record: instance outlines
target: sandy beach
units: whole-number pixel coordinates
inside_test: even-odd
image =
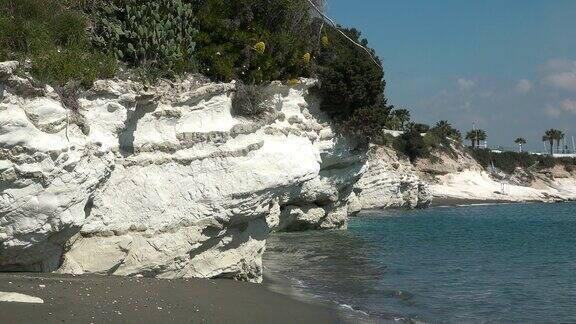
[[[2,273],[0,277],[0,292],[15,292],[43,299],[43,304],[0,302],[0,323],[205,323],[338,323],[343,321],[335,310],[319,305],[307,304],[268,290],[262,285],[224,280],[198,280],[194,279],[174,280],[165,280],[129,277],[79,276],[40,274]]]

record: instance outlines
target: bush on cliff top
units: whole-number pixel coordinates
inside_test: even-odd
[[[232,114],[235,116],[257,119],[262,117],[269,113],[270,107],[269,101],[271,97],[263,86],[250,85],[246,85],[240,82],[236,82],[236,91],[232,99]]]
[[[305,58],[316,51],[319,41],[318,28],[314,28],[308,2],[304,0],[237,0],[233,1],[221,0],[200,0],[197,7],[198,11],[197,16],[199,21],[198,50],[197,57],[201,65],[200,72],[216,80],[225,81],[237,79],[249,84],[258,83],[274,80],[285,80],[293,78],[310,76],[313,69],[311,62]]]
[[[411,162],[415,162],[418,158],[425,158],[430,156],[430,148],[424,140],[424,138],[421,134],[415,127],[404,132],[401,136],[397,138],[394,144],[394,148],[405,155],[409,158]]]

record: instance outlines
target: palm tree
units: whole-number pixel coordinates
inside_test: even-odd
[[[522,153],[523,151],[523,144],[524,146],[527,142],[526,139],[522,138],[517,138],[515,141],[515,143],[519,145],[519,152]]]
[[[448,121],[444,120],[439,120],[434,127],[435,128],[439,130],[442,134],[448,134],[452,128],[452,126]]]
[[[547,130],[542,138],[543,142],[548,142],[550,145],[550,154],[553,155],[554,153],[554,142],[556,142],[557,146],[557,153],[560,153],[560,144],[563,139],[564,139],[565,135],[562,131],[555,129],[551,129]]]
[[[477,131],[473,130],[468,132],[467,133],[465,139],[468,140],[470,140],[472,145],[471,145],[473,149],[475,148],[478,136],[478,135]]]
[[[437,122],[433,128],[441,137],[445,138],[449,138],[458,142],[462,141],[461,140],[461,133],[451,125],[448,121],[444,120],[441,120]]]
[[[556,138],[560,137],[561,132],[555,129],[550,129],[548,130],[547,130],[542,138],[542,141],[547,142],[550,144],[550,154],[553,155],[554,153],[554,142],[558,139]]]
[[[480,147],[480,142],[482,141],[486,141],[487,137],[487,135],[486,131],[479,129],[480,130],[476,130],[477,134],[476,140],[477,142],[477,146]]]
[[[393,114],[396,118],[396,120],[400,123],[401,129],[404,129],[406,124],[410,121],[411,116],[409,111],[406,109],[398,109],[393,112]]]
[[[556,130],[555,138],[557,145],[557,153],[560,153],[561,147],[561,141],[564,139],[565,135],[562,131],[558,130]]]

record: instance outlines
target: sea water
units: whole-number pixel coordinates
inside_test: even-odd
[[[279,234],[271,236],[264,260],[267,273],[286,279],[295,290],[321,301],[333,303],[376,322],[385,321],[439,323],[576,323],[576,203],[478,206],[443,208],[413,211],[375,211],[351,220],[347,231],[314,232]]]

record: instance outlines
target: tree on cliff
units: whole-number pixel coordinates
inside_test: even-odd
[[[432,131],[436,132],[440,137],[445,138],[449,138],[458,142],[462,141],[461,140],[461,136],[462,136],[459,130],[455,129],[449,122],[445,120],[440,120],[442,121],[437,122],[435,126],[432,129]]]
[[[472,145],[472,148],[480,147],[480,142],[485,141],[487,138],[487,132],[481,129],[474,129],[476,130],[472,130],[467,133],[465,138],[466,140],[470,140]]]
[[[331,29],[325,29],[327,37],[331,40],[329,46],[322,49],[317,59],[318,68],[317,73],[321,82],[319,90],[322,98],[321,108],[332,116],[339,117],[352,116],[357,109],[368,107],[385,107],[387,102],[384,96],[385,83],[383,70],[372,62],[362,50],[352,44],[337,32]],[[353,29],[341,29],[348,37],[360,43],[364,46],[368,46],[368,41],[361,38],[360,31]]]
[[[320,82],[319,89],[319,94],[322,99],[321,108],[332,117],[341,122],[342,130],[349,133],[354,133],[374,143],[383,144],[383,131],[391,122],[405,126],[410,120],[408,110],[400,116],[390,115],[393,106],[388,105],[384,94],[385,84],[382,63],[372,48],[368,47],[368,40],[361,38],[361,32],[354,28],[344,28],[334,22],[318,4],[324,0],[306,0],[321,19],[320,29],[322,33],[320,40],[321,47],[315,61],[317,67],[316,74]]]
[[[325,37],[330,40],[328,46],[323,46],[316,60],[317,68],[317,74],[320,84],[317,90],[322,100],[320,108],[342,124],[344,131],[357,135],[374,143],[380,143],[383,135],[383,130],[391,119],[390,111],[394,108],[388,105],[384,93],[385,86],[384,73],[380,65],[374,63],[371,57],[361,48],[355,45],[349,38],[368,49],[368,41],[361,38],[361,33],[355,29],[344,29],[336,30],[332,28],[325,28]],[[374,59],[379,62],[374,51],[370,49]],[[346,34],[348,38],[341,36],[340,31]]]
[[[542,137],[542,141],[544,142],[548,142],[550,146],[550,153],[551,155],[554,153],[553,148],[554,145],[553,130],[549,130],[545,132],[545,133]]]
[[[406,126],[406,125],[410,120],[411,116],[410,112],[406,109],[397,109],[392,112],[393,116],[396,120],[398,123],[401,130],[405,130]]]

